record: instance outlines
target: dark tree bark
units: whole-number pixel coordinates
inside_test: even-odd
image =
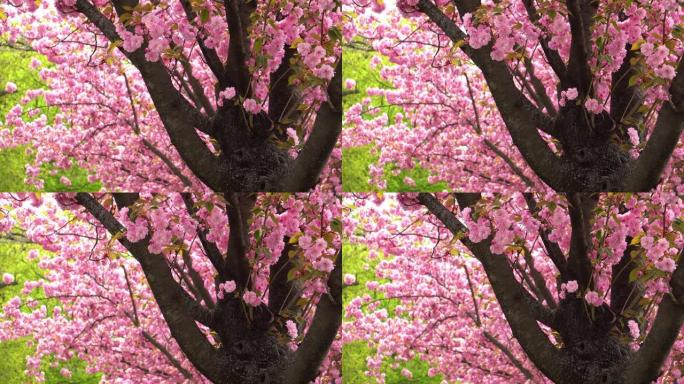
[[[19,284],[15,281],[14,281],[8,284],[4,283],[5,282],[0,282],[0,289],[3,288],[10,286],[17,285]]]
[[[163,255],[150,253],[148,248],[151,235],[135,244],[128,241],[125,236],[118,238],[118,242],[125,247],[139,263],[172,335],[190,362],[211,382],[224,384],[302,384],[317,378],[319,366],[327,354],[340,326],[342,313],[341,282],[342,253],[338,252],[335,267],[328,280],[329,294],[320,297],[312,323],[296,353],[291,351],[285,338],[277,336],[287,332],[282,324],[289,319],[297,322],[296,318],[303,310],[297,300],[302,292],[292,288],[296,281],[288,282],[286,276],[292,266],[289,262],[289,252],[294,245],[287,243],[279,259],[272,270],[269,306],[263,304],[253,309],[252,316],[248,318],[240,300],[230,296],[213,303],[209,297],[198,301],[172,275],[170,264]],[[254,194],[228,193],[226,199],[230,207],[227,211],[229,222],[229,250],[223,255],[214,244],[206,241],[206,232],[197,231],[205,253],[217,270],[216,284],[229,280],[235,280],[240,288],[245,288],[248,263],[246,256],[249,245],[247,224],[255,202]],[[78,193],[75,200],[113,235],[125,230],[111,212],[89,193]],[[137,194],[114,194],[114,200],[119,208],[131,206],[138,200]],[[205,325],[218,335],[220,345],[213,345],[200,330],[197,323]],[[183,195],[187,211],[192,215],[197,211],[192,196]],[[188,279],[194,278],[190,270]]]
[[[284,127],[304,123],[296,110],[298,97],[288,79],[291,72],[289,59],[294,55],[294,50],[286,46],[286,55],[281,66],[272,76],[269,110],[252,116],[240,106],[226,104],[214,111],[188,65],[184,67],[184,73],[176,73],[175,80],[188,85],[195,97],[191,102],[174,84],[174,79],[162,62],[148,62],[144,56],[147,41],[137,50],[130,53],[120,48],[120,52],[125,55],[139,71],[143,78],[171,142],[191,171],[213,191],[306,191],[315,187],[341,132],[341,59],[337,65],[335,76],[328,87],[329,101],[321,106],[316,114],[313,129],[299,157],[293,160],[281,146],[288,138],[282,132]],[[222,62],[216,52],[208,47],[198,37],[198,45],[205,61],[217,80],[217,91],[234,86],[238,95],[246,98],[252,95],[250,84],[252,77],[246,63],[251,55],[248,32],[256,1],[223,1],[230,38],[227,62]],[[121,40],[112,21],[88,0],[78,0],[75,7],[111,42]],[[121,15],[138,4],[138,0],[114,0],[117,15]],[[218,151],[211,151],[200,137],[197,130],[210,135],[218,144]],[[180,0],[189,21],[194,22],[196,15],[189,0]]]
[[[656,187],[684,128],[684,61],[680,60],[676,75],[669,89],[671,100],[662,104],[655,127],[639,157],[634,161],[621,144],[628,143],[626,129],[642,119],[638,109],[644,101],[638,87],[628,85],[629,74],[637,70],[629,63],[633,53],[626,47],[628,53],[621,67],[612,77],[611,110],[594,116],[582,107],[569,102],[558,111],[543,111],[544,99],[536,105],[515,85],[512,74],[505,63],[491,60],[492,43],[475,50],[465,43],[459,47],[480,69],[512,139],[524,159],[540,179],[556,191],[565,192],[626,191],[647,191]],[[571,30],[571,53],[569,63],[564,63],[557,51],[550,48],[545,38],[541,38],[540,44],[550,66],[559,78],[559,85],[564,89],[576,86],[580,98],[593,96],[592,83],[593,79],[589,64],[592,57],[590,37],[598,3],[587,0],[566,0]],[[463,41],[468,37],[432,0],[419,0],[416,8],[424,14],[454,42]],[[480,5],[480,0],[455,0],[455,4],[461,16],[477,10]],[[553,153],[538,131],[546,132],[561,143],[561,154]],[[535,22],[540,18],[532,0],[524,0],[530,21]]]
[[[459,240],[481,263],[514,336],[532,362],[544,375],[556,383],[565,384],[587,383],[592,384],[647,384],[659,377],[661,368],[684,322],[684,267],[678,262],[670,283],[672,295],[664,295],[651,329],[638,352],[632,352],[627,338],[618,335],[628,334],[626,323],[645,311],[638,304],[642,292],[636,283],[630,283],[627,277],[633,265],[631,257],[632,246],[628,246],[620,261],[613,270],[610,307],[606,304],[587,312],[585,300],[573,297],[562,299],[553,310],[543,304],[527,291],[514,275],[512,266],[505,255],[493,255],[490,250],[492,236],[478,243],[472,243],[467,236],[459,236]],[[577,280],[581,287],[593,287],[592,266],[587,263],[592,242],[587,225],[592,222],[597,199],[597,195],[572,193],[567,196],[569,213],[572,229],[570,252],[566,257],[555,244],[545,239],[544,245],[555,265],[559,266],[560,281]],[[417,199],[434,217],[438,225],[444,226],[454,234],[464,234],[467,229],[454,213],[432,194],[420,193]],[[480,198],[479,194],[456,194],[456,200],[460,209],[475,205]],[[560,344],[553,345],[538,324],[546,324],[560,336]],[[533,214],[538,210],[533,195],[525,195],[528,207]]]

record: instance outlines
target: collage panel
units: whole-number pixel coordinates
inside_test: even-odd
[[[683,342],[680,329],[684,319],[684,268],[680,262],[684,243],[684,199],[672,193],[655,192],[651,193],[557,194],[527,193],[498,194],[484,193],[373,193],[348,195],[343,203],[349,214],[345,214],[343,281],[344,314],[342,329],[343,378],[345,383],[677,383],[682,382]]]
[[[684,270],[679,267],[684,247],[684,146],[684,8],[679,0],[492,0],[16,0],[0,2],[0,357],[0,384],[48,383],[391,384],[549,383],[574,384],[683,383]]]
[[[94,194],[81,192],[53,194],[0,194],[0,349],[0,383],[226,383],[265,384],[340,383],[341,355],[337,332],[341,322],[341,199],[329,193],[288,194],[284,193],[168,194],[130,193]]]
[[[493,1],[370,0],[345,3],[351,22],[345,25],[344,113],[342,143],[344,191],[426,192],[431,191],[503,192],[553,190],[561,192],[650,191],[660,184],[669,191],[681,188],[683,172],[681,132],[684,120],[683,7],[677,1],[613,1],[609,2],[567,1]]]
[[[341,128],[341,9],[334,0],[319,0],[314,8],[308,1],[294,0],[257,1],[161,0],[31,0],[0,3],[0,160],[0,191],[146,191],[159,192],[198,191],[287,192],[340,189],[340,152],[336,147]]]

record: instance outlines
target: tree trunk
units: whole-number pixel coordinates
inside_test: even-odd
[[[606,304],[600,307],[592,307],[582,300],[577,298],[569,298],[561,301],[555,315],[555,328],[561,336],[562,342],[561,352],[565,358],[561,362],[565,378],[564,383],[615,384],[624,382],[622,376],[628,361],[633,354],[628,345],[629,340],[615,336],[615,332],[611,332],[616,324],[616,319]]]
[[[615,123],[607,112],[596,115],[589,113],[583,108],[572,103],[561,108],[556,119],[556,132],[558,132],[563,152],[561,157],[567,168],[567,176],[562,183],[566,184],[557,189],[564,191],[605,191],[620,190],[624,188],[623,183],[629,171],[632,161],[626,150],[615,143],[612,138],[617,128]]]

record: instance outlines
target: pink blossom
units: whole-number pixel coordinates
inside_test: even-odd
[[[674,67],[670,65],[666,64],[667,65],[663,65],[660,67],[655,69],[655,73],[660,77],[670,80],[674,78],[676,74]]]
[[[349,90],[351,90],[355,89],[356,85],[356,81],[353,79],[346,79],[345,82],[345,88]]]
[[[406,176],[403,178],[403,182],[407,185],[411,187],[415,187],[416,185],[416,183],[411,177],[407,176]]]
[[[603,111],[603,107],[599,102],[598,100],[592,98],[588,98],[585,102],[585,107],[588,111],[592,113],[597,114],[601,113]]]
[[[329,80],[334,76],[334,70],[332,66],[325,64],[313,70],[314,74],[320,78],[322,79]]]
[[[676,267],[676,264],[673,259],[669,258],[670,257],[666,257],[661,260],[656,262],[655,264],[656,268],[657,268],[665,272],[669,272],[670,273],[674,271]]]
[[[220,92],[218,98],[217,103],[219,106],[223,106],[224,99],[225,100],[230,100],[235,97],[236,93],[236,91],[234,87],[227,87],[227,88]]]
[[[30,260],[34,260],[38,258],[39,254],[38,250],[34,249],[30,249],[27,255],[27,259]]]
[[[573,281],[568,281],[566,284],[566,288],[567,292],[572,293],[576,292],[578,289],[578,284],[576,280],[571,280]]]
[[[405,378],[411,379],[413,376],[412,372],[408,369],[407,368],[403,368],[401,371],[402,376],[407,377]]]
[[[223,290],[227,293],[231,293],[235,291],[236,289],[236,283],[234,280],[230,280],[223,283]]]
[[[566,98],[569,100],[573,100],[577,98],[578,94],[578,90],[575,88],[570,88],[565,91]]]
[[[6,285],[8,285],[14,282],[14,277],[12,274],[8,273],[3,273],[3,283]]]
[[[331,272],[334,268],[334,264],[332,260],[328,258],[324,257],[321,258],[321,259],[313,263],[314,268],[317,270],[324,272]]]
[[[134,243],[139,241],[147,237],[148,233],[148,223],[144,218],[138,217],[134,223],[131,223],[127,226],[126,237],[128,240]]]
[[[261,111],[261,107],[254,99],[248,98],[243,102],[243,106],[245,110],[246,111],[250,113],[255,114],[259,113]]]
[[[299,145],[300,141],[296,131],[292,128],[287,128],[286,131],[287,136],[293,140],[294,145]]]
[[[32,57],[30,62],[29,64],[29,68],[35,70],[39,68],[42,64],[40,60],[34,57]]]
[[[255,292],[251,291],[246,291],[243,295],[243,300],[246,304],[250,306],[255,307],[259,306],[261,304],[261,300],[257,294]]]
[[[60,183],[66,186],[71,186],[72,184],[71,180],[67,177],[65,176],[61,176],[59,180],[60,180]]]
[[[640,331],[639,326],[637,322],[633,320],[629,320],[627,323],[630,333],[631,337],[634,339],[638,339],[640,335]]]
[[[640,140],[638,131],[634,128],[630,126],[627,131],[631,144],[635,147],[639,145]]]
[[[588,291],[585,296],[585,301],[589,304],[596,307],[603,305],[603,301],[602,297],[600,297],[598,293],[594,291]]]
[[[7,82],[5,88],[5,92],[8,93],[14,93],[17,91],[17,87],[15,83],[11,82]]]
[[[288,333],[291,339],[296,339],[298,336],[298,330],[297,326],[295,322],[291,320],[287,320],[286,322],[286,326]]]
[[[136,34],[128,33],[124,35],[123,43],[123,47],[125,51],[129,52],[133,52],[140,48],[144,42],[144,37]]]
[[[356,283],[356,276],[352,274],[348,274],[348,273],[344,275],[344,284],[348,286]]]
[[[231,280],[219,284],[217,292],[217,297],[219,300],[223,300],[225,296],[225,293],[230,293],[234,292],[236,288],[236,284],[235,281]]]
[[[169,46],[169,41],[162,37],[158,37],[160,38],[153,39],[149,41],[147,49],[145,55],[145,57],[148,61],[155,62],[159,60],[161,55]]]

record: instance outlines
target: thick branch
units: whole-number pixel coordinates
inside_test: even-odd
[[[631,125],[630,121],[633,121],[632,116],[636,110],[643,102],[643,94],[637,84],[629,85],[629,79],[638,72],[638,68],[631,64],[632,59],[636,56],[636,52],[630,49],[631,45],[627,44],[625,48],[626,54],[620,68],[612,74],[611,83],[611,93],[610,114],[612,119],[617,123],[627,126]]]
[[[565,256],[557,243],[550,240],[549,237],[549,231],[541,226],[539,228],[539,234],[549,257],[557,268],[561,275],[562,278],[566,272],[566,263]],[[539,209],[536,201],[531,193],[524,193],[524,197],[528,206],[529,211],[534,215],[538,214]]]
[[[553,188],[557,188],[561,186],[564,179],[564,169],[560,159],[556,156],[543,139],[537,129],[542,126],[548,125],[549,118],[536,108],[516,86],[506,64],[491,59],[491,44],[476,50],[464,43],[461,48],[474,62],[481,70],[486,80],[496,104],[514,143],[528,164],[543,181]],[[426,15],[455,42],[464,40],[466,36],[431,0],[419,0],[417,7]],[[477,7],[479,3],[471,1],[467,2],[456,2],[460,13],[463,14]]]
[[[286,304],[293,301],[301,295],[301,291],[296,279],[288,281],[288,273],[294,266],[290,259],[289,253],[295,249],[293,245],[289,243],[289,238],[285,238],[285,246],[277,262],[271,266],[270,271],[269,298],[269,308],[272,312],[277,314],[286,308]]]
[[[584,291],[592,285],[591,280],[593,269],[589,255],[591,248],[591,223],[593,216],[593,210],[597,202],[597,196],[589,194],[572,193],[567,195],[568,207],[572,230],[570,247],[570,251],[567,263],[567,278],[578,282],[580,291]]]
[[[174,87],[167,70],[161,62],[150,62],[145,59],[143,47],[132,53],[119,49],[138,68],[146,84],[151,97],[172,143],[188,166],[199,179],[214,190],[223,190],[226,172],[219,159],[209,150],[204,142],[196,132],[195,128],[207,125],[207,121]],[[76,6],[112,43],[121,40],[113,23],[96,8],[86,0],[77,0]]]
[[[625,250],[618,263],[612,267],[611,282],[611,301],[610,305],[613,312],[619,315],[631,309],[634,304],[637,304],[642,295],[642,289],[636,281],[630,281],[630,275],[633,270],[638,267],[638,263],[632,258],[632,252],[638,249],[636,246],[629,244]],[[627,237],[628,244],[632,241],[632,237]]]
[[[124,237],[118,240],[139,262],[146,276],[149,285],[172,334],[187,357],[198,370],[209,379],[215,382],[225,382],[223,367],[223,360],[219,352],[212,346],[198,327],[190,313],[183,304],[186,300],[183,290],[173,278],[171,271],[163,255],[153,254],[148,251],[149,241],[149,237],[133,244]],[[87,193],[77,193],[76,198],[77,202],[81,205],[113,235],[120,233],[124,228],[109,211],[104,208],[97,200]],[[133,199],[127,195],[118,195],[123,205]]]
[[[294,58],[296,50],[289,46],[285,46],[285,54],[280,65],[276,71],[271,74],[269,97],[269,108],[268,113],[271,120],[275,122],[279,122],[284,125],[288,125],[290,121],[294,121],[298,120],[296,116],[289,116],[298,104],[299,95],[296,94],[295,87],[289,82],[289,78],[293,73],[291,66],[290,60]]]
[[[224,71],[223,64],[215,50],[207,47],[202,37],[198,34],[196,40],[199,46],[203,56],[207,64],[216,78],[218,79],[221,85],[225,86]],[[194,21],[197,16],[193,10],[189,0],[179,0],[185,10],[187,21],[196,26]]]
[[[230,79],[235,86],[239,94],[247,97],[251,94],[250,85],[250,80],[251,76],[247,64],[249,57],[249,42],[248,30],[250,23],[251,14],[256,7],[256,1],[232,0],[223,0],[229,33],[229,44],[227,65],[225,69]]]
[[[660,181],[660,177],[672,154],[678,142],[684,126],[684,59],[680,59],[676,75],[669,89],[671,97],[670,101],[665,101],[662,106],[654,129],[644,149],[637,160],[632,172],[625,185],[625,191],[647,191],[655,188]]]
[[[224,257],[214,242],[210,242],[207,238],[208,230],[203,228],[198,224],[198,226],[196,230],[205,253],[216,270],[221,276],[224,274]],[[181,195],[184,201],[187,210],[191,216],[195,216],[197,212],[197,209],[190,193],[182,193]]]
[[[570,87],[567,81],[567,70],[563,61],[558,51],[552,49],[548,46],[549,41],[548,37],[541,37],[541,35],[539,40],[546,58],[549,64],[559,78],[562,87],[566,89]],[[534,4],[534,0],[523,0],[528,16],[531,21],[536,23],[540,17]]]
[[[661,301],[652,327],[644,342],[627,368],[624,374],[626,384],[639,384],[652,382],[659,377],[661,368],[679,334],[681,328],[684,323],[684,268],[680,258],[671,278],[670,284],[672,289],[671,295],[666,294]]]
[[[295,354],[292,364],[288,366],[284,374],[283,384],[297,384],[310,382],[316,378],[321,363],[326,356],[331,345],[335,338],[342,319],[342,251],[340,250],[336,259],[335,266],[328,279],[328,294],[324,294],[319,300],[312,323],[302,343]]]
[[[483,334],[487,340],[488,340],[495,346],[504,353],[511,363],[529,380],[534,380],[534,376],[510,350],[494,336],[490,333],[484,330]]]
[[[465,238],[459,239],[482,264],[499,303],[511,328],[512,332],[533,363],[551,380],[558,381],[563,380],[562,365],[563,355],[549,342],[548,337],[541,329],[526,303],[524,291],[516,279],[506,257],[499,255],[492,255],[490,249],[490,240],[474,243]],[[461,231],[463,226],[458,219],[431,194],[420,193],[418,199],[433,214],[455,234]],[[462,198],[459,204],[471,202],[472,197],[457,195]]]
[[[283,191],[307,191],[313,188],[318,182],[320,174],[334,148],[342,129],[342,98],[341,94],[342,82],[342,58],[339,59],[335,70],[335,74],[327,89],[329,100],[321,105],[316,116],[313,128],[303,148],[295,161],[293,168],[287,177],[283,185]]]
[[[591,92],[592,73],[589,64],[591,46],[591,29],[593,22],[593,18],[596,12],[597,7],[592,1],[584,0],[567,0],[566,3],[569,14],[569,19],[571,30],[571,46],[570,57],[568,65],[568,71],[571,78],[570,81],[576,84],[581,98],[588,96]]]
[[[227,273],[231,275],[235,280],[240,289],[244,289],[247,285],[251,270],[247,257],[247,252],[249,245],[249,222],[255,202],[256,198],[255,194],[247,193],[230,193],[225,195],[228,203],[227,209],[227,213],[229,224],[229,237],[227,259],[226,258]]]

